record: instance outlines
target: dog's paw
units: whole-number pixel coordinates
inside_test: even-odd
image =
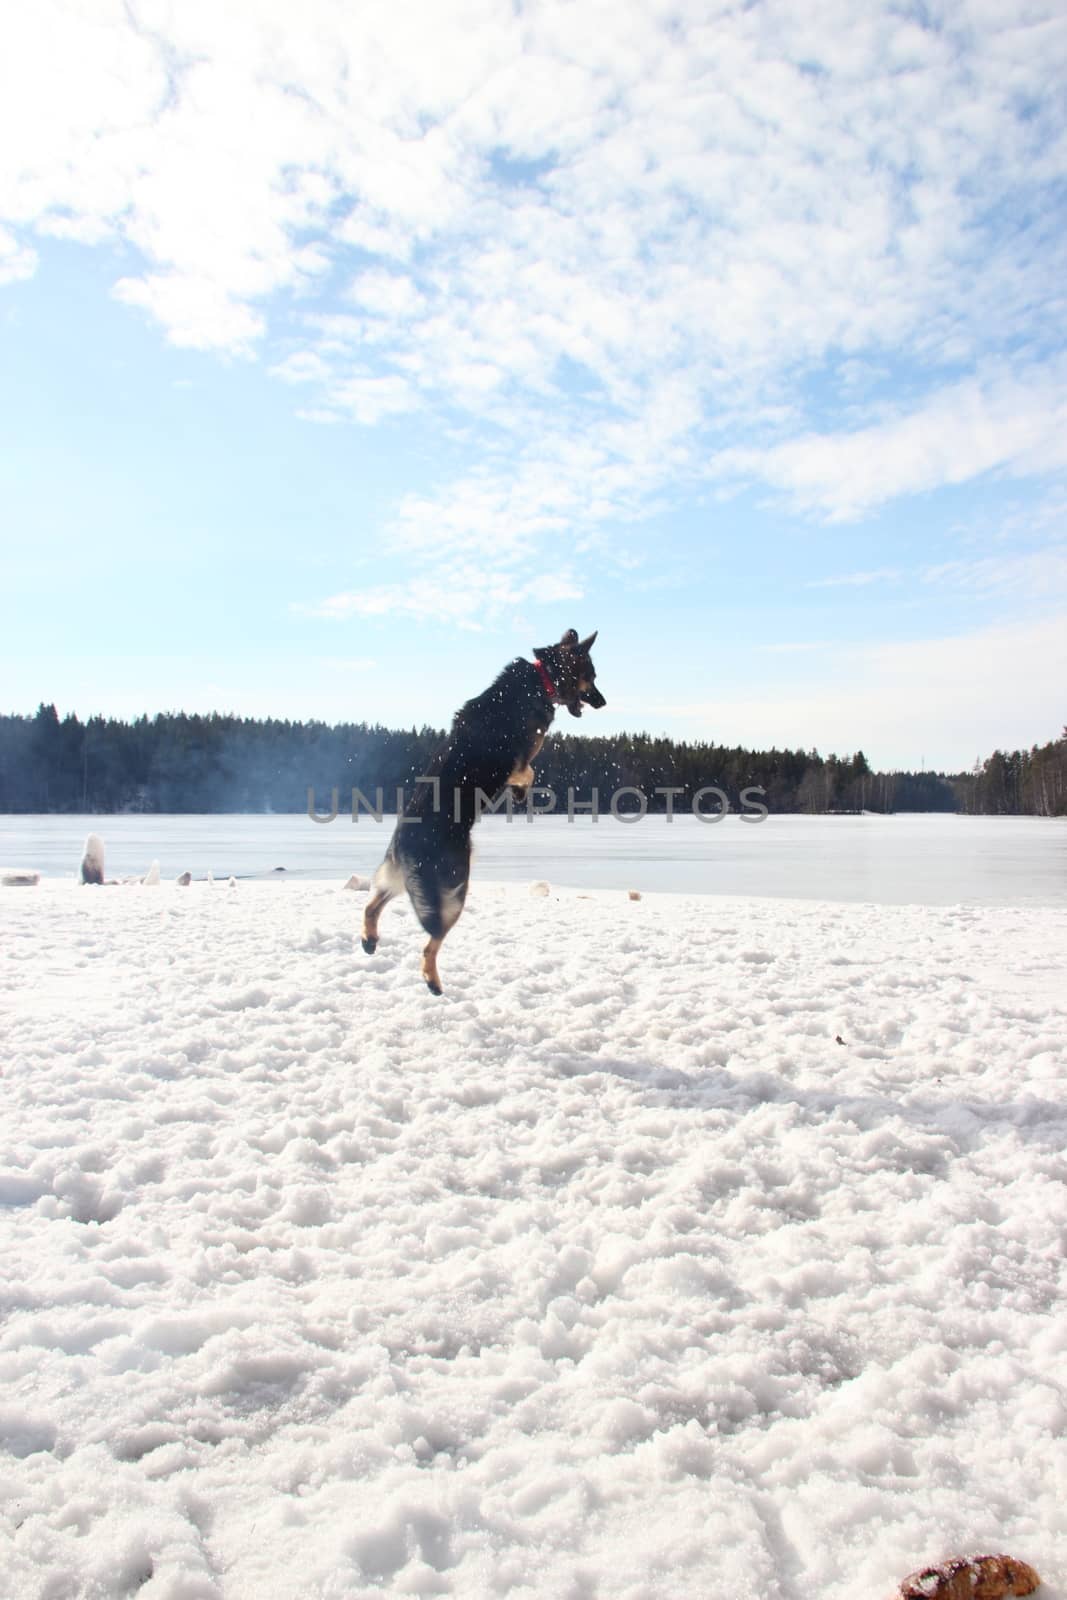
[[[899,1587],[899,1600],[1004,1600],[1009,1597],[1030,1595],[1040,1585],[1040,1579],[1036,1571],[1026,1563],[1004,1555],[991,1555],[972,1558],[959,1558],[912,1573]]]
[[[375,938],[363,937],[361,940],[363,950],[368,954],[373,955],[376,951],[379,939]]]
[[[439,983],[429,979],[426,979],[427,988],[432,995],[438,996],[442,996],[443,990]]]

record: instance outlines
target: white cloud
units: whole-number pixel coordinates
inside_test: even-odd
[[[582,598],[582,588],[567,574],[543,574],[528,578],[471,564],[445,566],[431,577],[416,577],[406,582],[378,585],[334,594],[321,601],[295,606],[298,613],[331,621],[343,621],[355,618],[407,617],[423,621],[439,621],[470,631],[479,631],[485,623],[524,603],[549,604]]]
[[[890,499],[989,473],[1036,474],[1064,466],[1063,366],[1049,353],[1060,339],[1062,218],[1049,198],[1067,173],[1067,147],[1057,97],[1067,65],[1067,26],[1053,0],[1004,11],[966,0],[922,23],[892,3],[730,4],[681,14],[633,0],[610,7],[532,0],[519,10],[491,0],[399,0],[388,6],[351,6],[340,0],[211,0],[39,0],[12,21],[0,70],[0,219],[0,278],[32,271],[34,234],[124,242],[137,253],[115,287],[180,345],[245,354],[264,346],[274,371],[313,390],[302,416],[367,424],[418,411],[421,427],[473,418],[485,443],[483,468],[397,510],[395,540],[418,546],[435,523],[439,553],[484,549],[490,514],[515,515],[493,537],[562,536],[642,514],[677,485],[711,472],[765,481],[804,511],[837,520],[860,516]],[[906,365],[915,397],[909,409],[853,420],[889,367]],[[822,378],[819,425],[805,408],[805,379]]]
[[[419,402],[417,392],[409,382],[399,375],[393,374],[378,377],[367,374],[352,376],[332,386],[330,395],[331,405],[343,414],[350,415],[356,422],[371,425],[388,416],[402,414],[417,408]]]
[[[982,595],[994,595],[1008,601],[1021,597],[1047,601],[1067,596],[1067,544],[1057,544],[1042,549],[973,559],[961,559],[929,565],[921,569],[919,576],[925,585],[950,585]]]
[[[329,377],[329,368],[323,357],[314,351],[300,350],[272,368],[273,375],[291,384],[309,383],[320,383]]]
[[[0,285],[32,277],[37,268],[37,253],[32,248],[19,244],[12,233],[0,226]]]
[[[882,568],[827,577],[808,581],[806,588],[865,587],[878,583],[897,580],[901,575],[898,569]]]
[[[888,568],[842,574],[809,581],[806,588],[859,588],[911,579],[926,587],[954,588],[982,596],[994,596],[1005,602],[1020,598],[1048,600],[1067,596],[1067,543],[1053,542],[1041,548],[1006,552],[979,558],[959,558],[908,569]]]
[[[264,320],[247,305],[229,296],[213,280],[175,273],[148,275],[142,278],[123,278],[116,283],[114,293],[118,299],[146,310],[167,327],[170,341],[179,346],[201,349],[220,349],[245,354],[264,331]]]
[[[403,274],[380,271],[373,271],[362,274],[354,280],[347,291],[347,297],[370,312],[385,317],[409,317],[421,311],[425,299],[415,287],[410,277]]]
[[[987,380],[979,377],[938,390],[911,412],[856,431],[805,435],[761,451],[738,449],[723,453],[717,466],[719,471],[757,477],[785,491],[798,510],[818,510],[834,521],[854,519],[895,496],[961,483],[997,469],[1018,476],[1067,468],[1067,363],[1055,360],[1014,375],[1001,370]]]

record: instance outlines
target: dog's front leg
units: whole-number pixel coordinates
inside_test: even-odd
[[[536,779],[532,763],[537,757],[541,750],[544,742],[544,732],[540,731],[521,766],[516,766],[507,782],[507,786],[522,790],[529,790],[535,785]]]

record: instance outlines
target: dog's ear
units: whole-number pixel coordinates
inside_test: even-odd
[[[564,634],[560,642],[561,646],[565,648],[573,648],[578,645],[578,635],[576,629],[570,628]]]
[[[597,637],[598,630],[595,630],[591,635],[577,646],[581,653],[588,654]]]

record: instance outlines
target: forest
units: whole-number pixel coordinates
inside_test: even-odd
[[[347,809],[354,788],[372,798],[382,788],[386,811],[395,809],[395,791],[421,774],[443,731],[429,727],[398,730],[364,722],[336,724],[166,713],[127,722],[95,716],[82,723],[75,714],[59,718],[54,704],[40,705],[34,715],[0,715],[0,813],[123,813],[301,812],[312,788],[319,810],[327,810],[335,787]],[[643,791],[651,811],[667,808],[656,788],[676,788],[675,807],[687,807],[701,787],[718,786],[738,811],[744,788],[759,787],[770,812],[874,811],[1067,816],[1067,727],[1059,738],[1027,750],[997,751],[966,773],[873,771],[862,751],[842,756],[798,749],[753,750],[701,741],[675,741],[642,733],[603,737],[551,734],[537,762],[538,784],[553,789],[563,807],[569,787],[581,803],[597,788],[603,810],[612,793],[625,785]]]

